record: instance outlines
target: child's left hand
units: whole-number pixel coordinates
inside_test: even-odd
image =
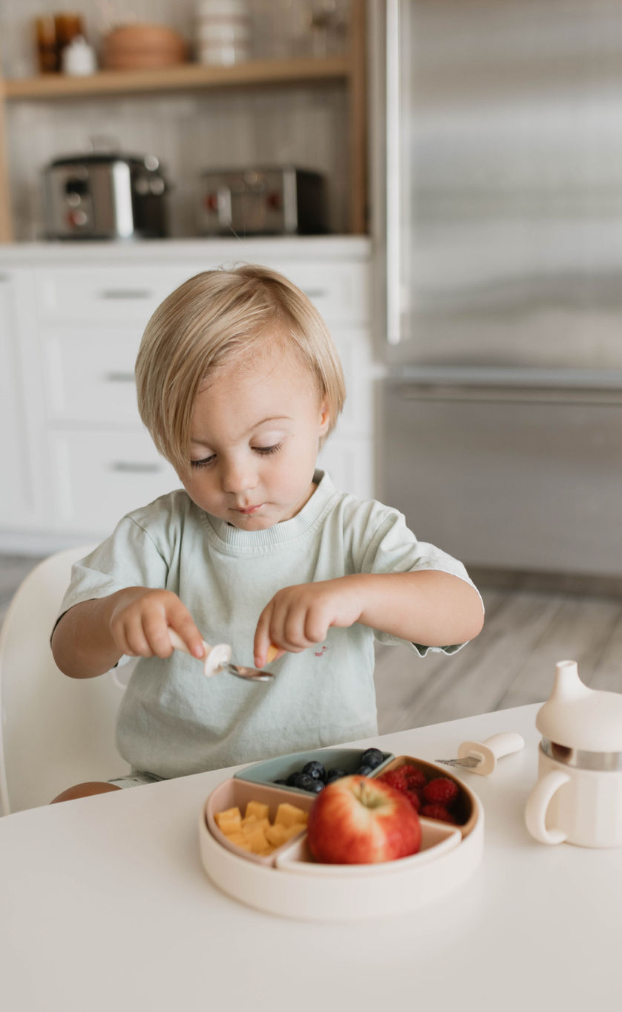
[[[261,613],[254,638],[254,661],[256,666],[261,667],[265,664],[269,645],[273,643],[283,651],[299,652],[326,639],[328,629],[332,626],[349,627],[359,619],[363,608],[363,597],[357,589],[356,581],[345,576],[338,579],[292,586],[279,590]]]

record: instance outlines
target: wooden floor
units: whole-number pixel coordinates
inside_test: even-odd
[[[582,679],[594,687],[622,692],[622,594],[541,590],[487,586],[479,582],[486,608],[486,624],[478,638],[451,657],[433,653],[422,659],[405,647],[377,647],[376,682],[380,733],[385,733],[544,700],[550,692],[557,660],[576,659]],[[39,559],[0,555],[0,622],[18,584]]]

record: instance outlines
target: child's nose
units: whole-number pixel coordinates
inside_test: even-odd
[[[254,488],[257,483],[256,470],[251,460],[247,461],[234,461],[226,463],[223,467],[222,474],[222,482],[224,491],[229,493],[240,494],[250,489]]]

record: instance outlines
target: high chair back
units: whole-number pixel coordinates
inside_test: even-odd
[[[105,780],[128,773],[130,769],[115,749],[115,719],[125,685],[113,672],[91,679],[73,679],[62,674],[55,664],[50,646],[50,635],[65,591],[69,583],[72,564],[90,552],[94,546],[84,546],[55,553],[35,567],[20,585],[10,605],[0,633],[0,799],[3,815],[46,804],[64,789],[84,781]]]

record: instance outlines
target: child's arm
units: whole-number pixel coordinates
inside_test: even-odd
[[[421,570],[412,572],[388,574],[356,574],[331,580],[288,587],[277,592],[260,615],[254,642],[255,665],[263,666],[270,642],[288,651],[297,652],[324,640],[331,626],[347,627],[357,622],[414,643],[430,646],[440,646],[464,643],[478,635],[483,626],[483,608],[477,591],[464,580],[441,571]]]
[[[129,587],[101,599],[92,599],[73,606],[62,617],[57,625],[52,638],[52,650],[56,664],[65,675],[77,678],[88,678],[102,674],[111,669],[123,655],[167,658],[173,651],[168,630],[173,627],[184,640],[194,656],[202,659],[204,652],[201,636],[190,614],[177,596],[170,591],[140,587]]]

